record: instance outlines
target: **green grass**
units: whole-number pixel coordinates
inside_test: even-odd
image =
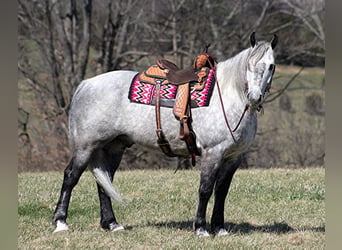
[[[75,187],[70,205],[68,220],[70,231],[53,235],[50,221],[62,181],[62,173],[57,172],[41,173],[21,173],[18,177],[18,211],[19,215],[18,234],[18,249],[25,249],[216,249],[325,249],[325,205],[324,168],[303,169],[239,170],[234,177],[225,209],[226,217],[226,226],[229,230],[229,235],[222,237],[196,238],[192,229],[192,222],[196,210],[199,170],[179,171],[175,174],[170,170],[145,170],[121,171],[116,174],[115,185],[126,201],[123,205],[114,204],[117,219],[126,227],[126,231],[114,233],[104,231],[99,228],[99,208],[96,187],[93,177],[87,171],[81,178],[79,184]],[[208,220],[212,210],[212,198],[208,207]]]
[[[323,68],[313,67],[315,68],[304,68],[291,84],[285,92],[292,98],[292,101],[294,101],[293,106],[298,106],[303,105],[306,96],[314,93],[318,93],[324,96],[324,88],[322,87],[325,77],[325,69]],[[301,68],[296,66],[278,65],[276,70],[274,78],[274,82],[272,84],[271,92],[275,92],[278,90],[283,88],[290,80]]]

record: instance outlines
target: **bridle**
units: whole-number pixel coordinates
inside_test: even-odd
[[[250,108],[250,106],[247,102],[244,109],[237,124],[234,129],[232,129],[227,118],[224,105],[220,87],[216,76],[216,69],[214,72],[215,80],[215,84],[216,84],[219,96],[221,107],[225,121],[227,127],[233,139],[234,143],[236,143],[237,142],[235,138],[233,133],[237,130],[241,123],[246,113]],[[270,91],[272,81],[275,70],[275,64],[271,64],[269,69],[270,73],[270,77],[268,77],[268,81],[264,92],[263,95],[265,95],[265,93]],[[263,107],[261,103],[256,109],[259,113],[261,111],[263,114]],[[244,88],[245,93],[248,93],[248,82],[246,82],[245,85],[245,90]]]

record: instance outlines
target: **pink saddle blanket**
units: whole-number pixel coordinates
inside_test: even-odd
[[[155,98],[156,96],[155,85],[140,81],[138,75],[138,73],[133,79],[129,89],[128,98],[132,102],[149,105],[155,105]],[[191,90],[191,107],[194,108],[200,107],[204,107],[209,105],[212,93],[214,88],[215,82],[215,74],[216,66],[210,70],[206,81],[203,90]],[[161,84],[160,97],[160,102],[161,106],[168,107],[173,107],[175,100],[177,92],[178,86],[171,83]]]

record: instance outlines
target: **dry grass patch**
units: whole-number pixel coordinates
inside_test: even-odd
[[[118,172],[115,181],[116,186],[126,200],[124,205],[113,204],[118,220],[126,227],[126,231],[117,233],[105,232],[99,228],[99,207],[95,182],[89,171],[85,173],[74,190],[70,206],[68,222],[70,227],[70,232],[52,234],[50,221],[62,181],[62,172],[38,173],[20,173],[18,179],[19,202],[18,249],[228,249],[299,249],[324,249],[325,245],[324,168],[312,168],[302,169],[239,170],[233,180],[229,198],[226,204],[226,226],[230,233],[225,237],[210,237],[202,240],[195,237],[192,227],[192,223],[196,209],[199,174],[199,170],[179,171],[175,174],[170,170],[139,170]],[[212,199],[208,207],[208,219],[212,210]]]

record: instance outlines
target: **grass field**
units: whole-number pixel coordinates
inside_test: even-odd
[[[18,177],[18,249],[325,249],[325,195],[324,168],[301,169],[238,170],[233,180],[229,197],[226,203],[226,226],[230,233],[223,237],[196,238],[192,229],[192,223],[196,209],[199,170],[178,171],[175,175],[172,170],[144,170],[120,171],[116,174],[115,185],[125,199],[125,203],[121,205],[114,204],[117,219],[126,227],[126,231],[114,233],[104,231],[99,228],[99,208],[96,187],[93,177],[88,171],[82,176],[79,183],[74,190],[69,209],[69,231],[53,235],[50,221],[58,196],[62,180],[62,172],[36,173],[21,173]],[[212,210],[212,199],[208,207],[208,220]]]

